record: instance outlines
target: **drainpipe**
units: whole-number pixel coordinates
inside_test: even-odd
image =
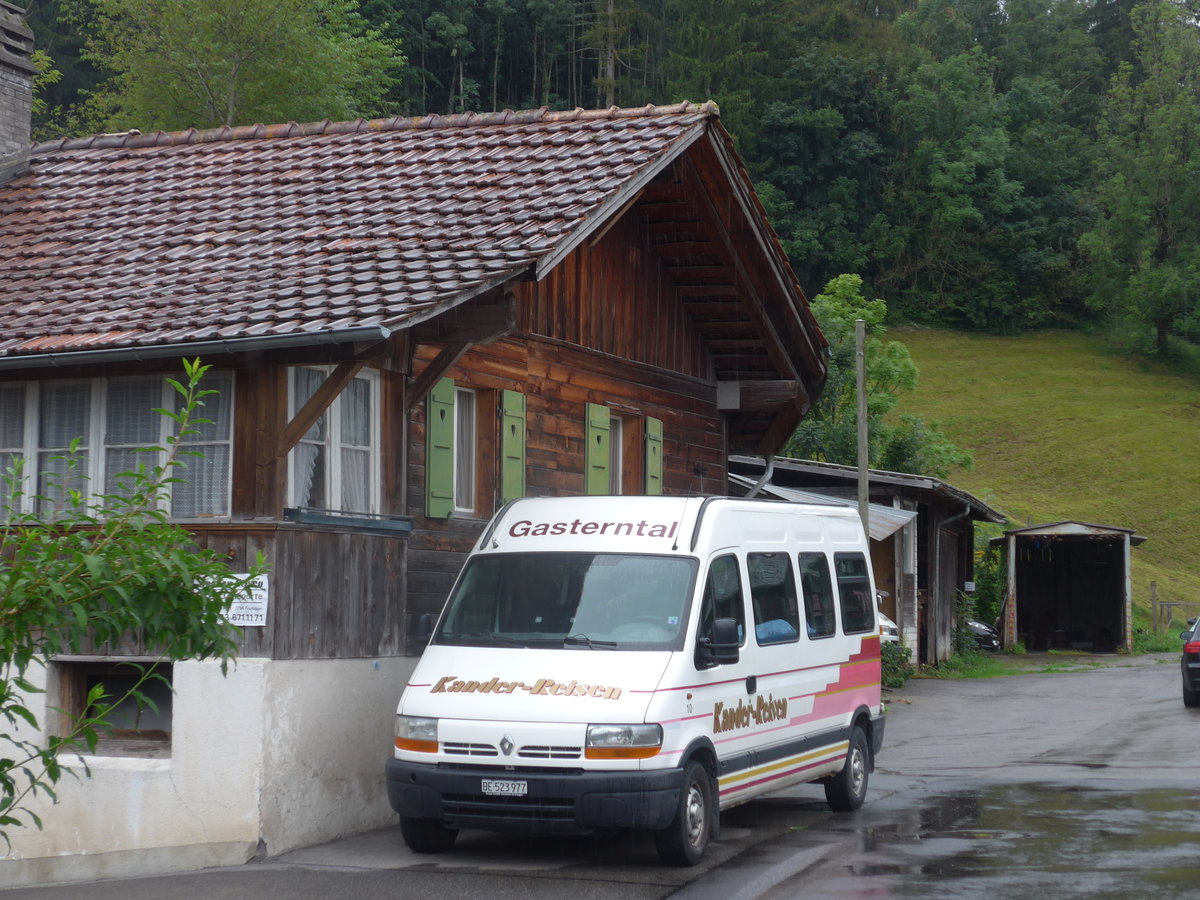
[[[758,493],[772,478],[775,465],[774,456],[764,456],[765,469],[763,474],[758,481],[746,495],[746,499],[754,498]]]

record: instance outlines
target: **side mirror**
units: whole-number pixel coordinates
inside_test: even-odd
[[[711,668],[718,665],[734,664],[740,660],[739,646],[738,623],[734,618],[719,618],[714,621],[712,638],[702,637],[697,640],[696,661],[699,668]]]
[[[1180,639],[1186,642],[1190,639],[1192,633],[1191,629],[1187,629],[1180,633]]]

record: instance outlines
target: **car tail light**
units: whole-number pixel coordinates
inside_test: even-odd
[[[1187,642],[1184,646],[1183,651],[1186,654],[1200,654],[1200,640],[1195,640]]]

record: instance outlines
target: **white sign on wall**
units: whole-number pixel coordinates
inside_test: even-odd
[[[240,627],[262,627],[267,625],[268,591],[268,575],[262,574],[255,577],[249,584],[248,594],[232,602],[226,613],[227,620]],[[248,574],[234,576],[244,579]]]

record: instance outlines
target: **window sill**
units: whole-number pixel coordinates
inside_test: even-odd
[[[69,769],[85,767],[91,771],[134,772],[144,772],[169,771],[171,767],[171,759],[168,746],[166,756],[126,755],[109,755],[81,753],[77,755],[69,752],[62,754],[61,759],[63,767]]]
[[[408,536],[413,531],[413,521],[410,517],[382,514],[348,513],[334,510],[302,508],[285,508],[283,517],[285,521],[302,524],[329,526],[366,533],[385,534],[395,536]]]

